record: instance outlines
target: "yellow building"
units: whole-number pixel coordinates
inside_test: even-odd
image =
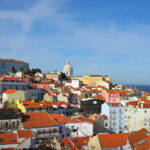
[[[5,91],[2,95],[2,100],[4,104],[6,101],[12,103],[13,103],[17,100],[19,100],[24,101],[28,99],[27,93],[24,91],[13,89],[9,89]]]
[[[72,76],[71,79],[74,80],[74,79],[82,81],[83,80],[83,76]]]
[[[101,75],[84,75],[83,78],[83,80],[82,80],[84,84],[96,84],[96,86],[98,82],[102,80],[103,80],[103,76]]]
[[[19,100],[14,100],[16,101],[12,103],[7,101],[6,103],[5,101],[5,108],[13,108],[16,112],[20,112],[25,113],[26,112],[26,108],[24,107],[23,102]]]

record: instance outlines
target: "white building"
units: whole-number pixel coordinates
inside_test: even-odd
[[[140,130],[141,128],[145,128],[146,130],[150,132],[150,102],[138,101],[131,101],[127,103],[126,102],[125,116],[125,120],[126,128],[127,128],[129,132],[134,132]]]
[[[50,116],[54,118],[54,119],[59,125],[59,134],[60,132],[59,136],[60,140],[62,138],[68,138],[70,137],[71,138],[79,136],[78,137],[92,136],[93,134],[93,123],[95,123],[91,120],[83,117],[79,117],[78,119],[78,117],[74,119],[70,119],[66,117],[62,116],[58,114],[50,114]]]
[[[78,88],[81,87],[82,83],[80,80],[73,79],[72,82],[71,86],[74,88]]]
[[[31,129],[33,132],[35,136],[36,143],[37,145],[44,144],[49,144],[51,140],[53,140],[55,138],[57,139],[59,135],[59,128],[57,123],[45,112],[35,112],[33,113],[24,113],[23,116],[24,119],[23,124],[24,129]]]

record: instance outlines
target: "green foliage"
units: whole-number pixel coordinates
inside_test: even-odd
[[[38,72],[42,73],[41,69],[37,68],[31,68],[33,69],[25,68],[21,67],[20,71],[25,72],[23,73],[30,75],[28,76],[32,76]]]
[[[13,66],[11,71],[15,73],[17,72],[14,66]]]
[[[24,72],[24,67],[21,67],[20,70],[22,72]]]
[[[32,73],[31,72],[29,68],[28,68],[26,68],[22,71],[26,74]]]
[[[36,71],[42,73],[41,69],[37,68]]]

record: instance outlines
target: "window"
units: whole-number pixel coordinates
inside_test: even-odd
[[[16,142],[16,139],[14,138],[11,140],[14,142]]]
[[[3,139],[0,139],[0,143],[3,142]]]
[[[57,131],[57,129],[55,129],[54,128],[53,133],[56,133]]]
[[[5,126],[7,129],[8,125],[8,122],[5,122]]]

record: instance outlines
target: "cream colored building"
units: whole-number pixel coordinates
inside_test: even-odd
[[[5,91],[2,95],[2,99],[3,103],[8,102],[12,103],[16,101],[17,100],[23,101],[28,100],[27,92],[19,90],[13,89],[9,89]]]
[[[46,74],[46,78],[53,79],[51,80],[59,81],[61,78],[61,73],[58,71],[54,71],[50,72]]]
[[[104,88],[109,89],[110,85],[110,83],[109,82],[104,80],[100,80],[96,85],[106,87]]]
[[[74,80],[78,80],[82,81],[83,80],[83,76],[72,76],[71,79],[73,80],[76,79]]]
[[[142,129],[140,128],[144,128],[150,132],[150,103],[139,101],[131,101],[126,104],[125,119],[125,123],[127,128],[129,132],[133,132]]]
[[[98,135],[94,136],[89,139],[88,147],[89,145],[89,150],[102,150],[99,139]]]
[[[44,101],[53,102],[53,96],[48,93],[45,93],[43,97],[43,99]]]

